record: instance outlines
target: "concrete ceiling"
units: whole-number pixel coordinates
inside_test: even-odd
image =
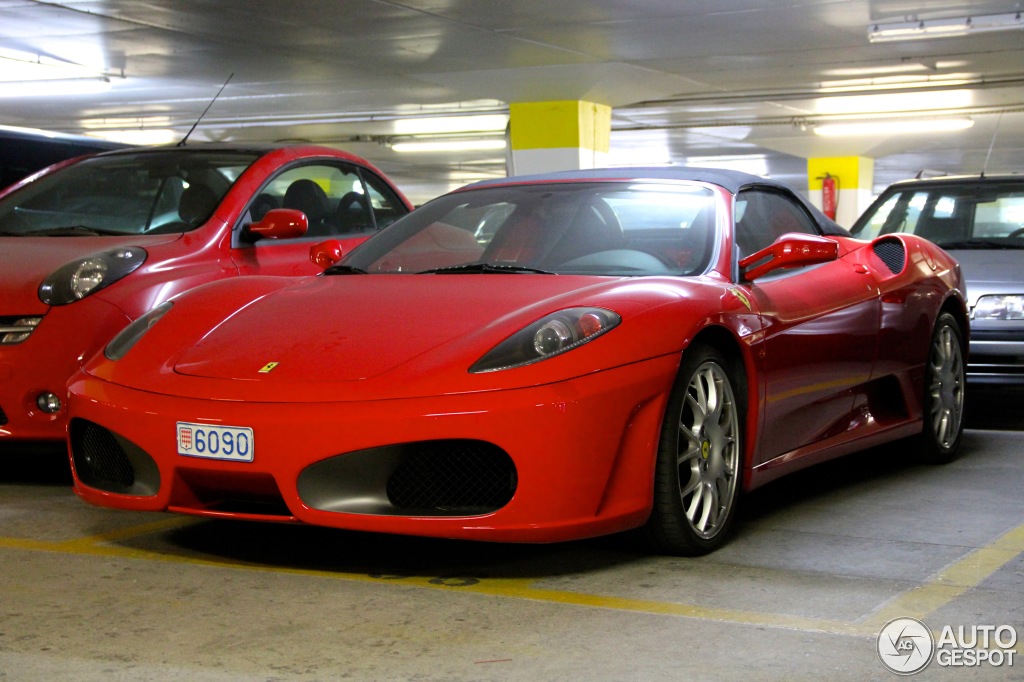
[[[5,97],[0,82],[0,124],[77,134],[135,135],[161,134],[176,142],[187,133],[230,75],[231,80],[191,136],[193,140],[306,140],[346,148],[380,165],[418,202],[476,178],[505,175],[504,152],[398,153],[389,144],[408,137],[409,122],[457,115],[456,129],[444,135],[501,136],[502,131],[480,132],[477,115],[507,115],[509,102],[584,99],[613,106],[611,163],[735,163],[806,188],[806,157],[859,155],[875,158],[875,187],[921,172],[1022,171],[1024,164],[1024,30],[888,43],[869,43],[867,27],[879,22],[1016,13],[1023,2],[1000,0],[479,0],[85,0],[72,1],[0,0],[0,81],[10,81],[19,60],[60,61],[106,75],[112,88],[103,94]],[[936,117],[969,117],[974,125],[966,131],[824,138],[813,130],[832,119],[922,120]]]

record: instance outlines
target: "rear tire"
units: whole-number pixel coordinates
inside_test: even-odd
[[[950,462],[959,454],[964,424],[964,399],[966,379],[961,330],[955,318],[950,313],[941,313],[936,323],[930,346],[926,372],[923,408],[924,427],[916,442],[916,454],[922,462],[937,464]]]
[[[693,556],[709,553],[725,543],[736,514],[742,471],[742,441],[743,407],[736,397],[736,382],[722,353],[708,346],[695,346],[686,351],[670,398],[662,426],[656,463],[652,513],[643,531],[648,544],[655,550],[667,554]]]

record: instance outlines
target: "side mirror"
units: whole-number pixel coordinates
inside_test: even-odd
[[[291,209],[270,209],[260,221],[247,226],[248,233],[255,238],[266,238],[285,239],[303,236],[308,230],[308,218],[302,211]]]
[[[341,243],[335,238],[314,244],[310,250],[310,260],[315,264],[325,269],[340,261],[344,255]]]
[[[789,233],[781,236],[770,246],[740,260],[739,265],[744,278],[749,281],[779,269],[808,266],[833,261],[838,258],[838,242],[824,237],[797,233]]]

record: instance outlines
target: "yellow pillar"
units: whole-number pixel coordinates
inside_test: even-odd
[[[610,141],[611,106],[585,101],[567,100],[529,103],[511,103],[510,108],[510,149],[508,174],[515,175],[600,167],[606,164]]]
[[[808,159],[809,198],[818,208],[822,208],[822,191],[823,181],[827,174],[835,180],[837,192],[836,214],[835,221],[845,227],[850,227],[871,202],[873,193],[873,159],[862,157],[822,157]]]

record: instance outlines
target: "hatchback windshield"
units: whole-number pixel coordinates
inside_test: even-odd
[[[706,271],[714,249],[716,228],[714,193],[699,185],[660,183],[563,183],[484,188],[449,194],[424,205],[353,252],[334,272],[410,273],[530,272],[624,276],[637,275],[693,275]]]
[[[858,238],[871,239],[881,234],[899,232],[914,233],[946,248],[1024,248],[1024,182],[976,182],[966,181],[958,184],[924,185],[895,189],[890,193],[883,194],[858,220],[851,231]]]
[[[113,235],[187,232],[204,223],[240,174],[259,157],[256,152],[163,150],[91,158],[42,177],[0,201],[0,236],[51,235]]]

